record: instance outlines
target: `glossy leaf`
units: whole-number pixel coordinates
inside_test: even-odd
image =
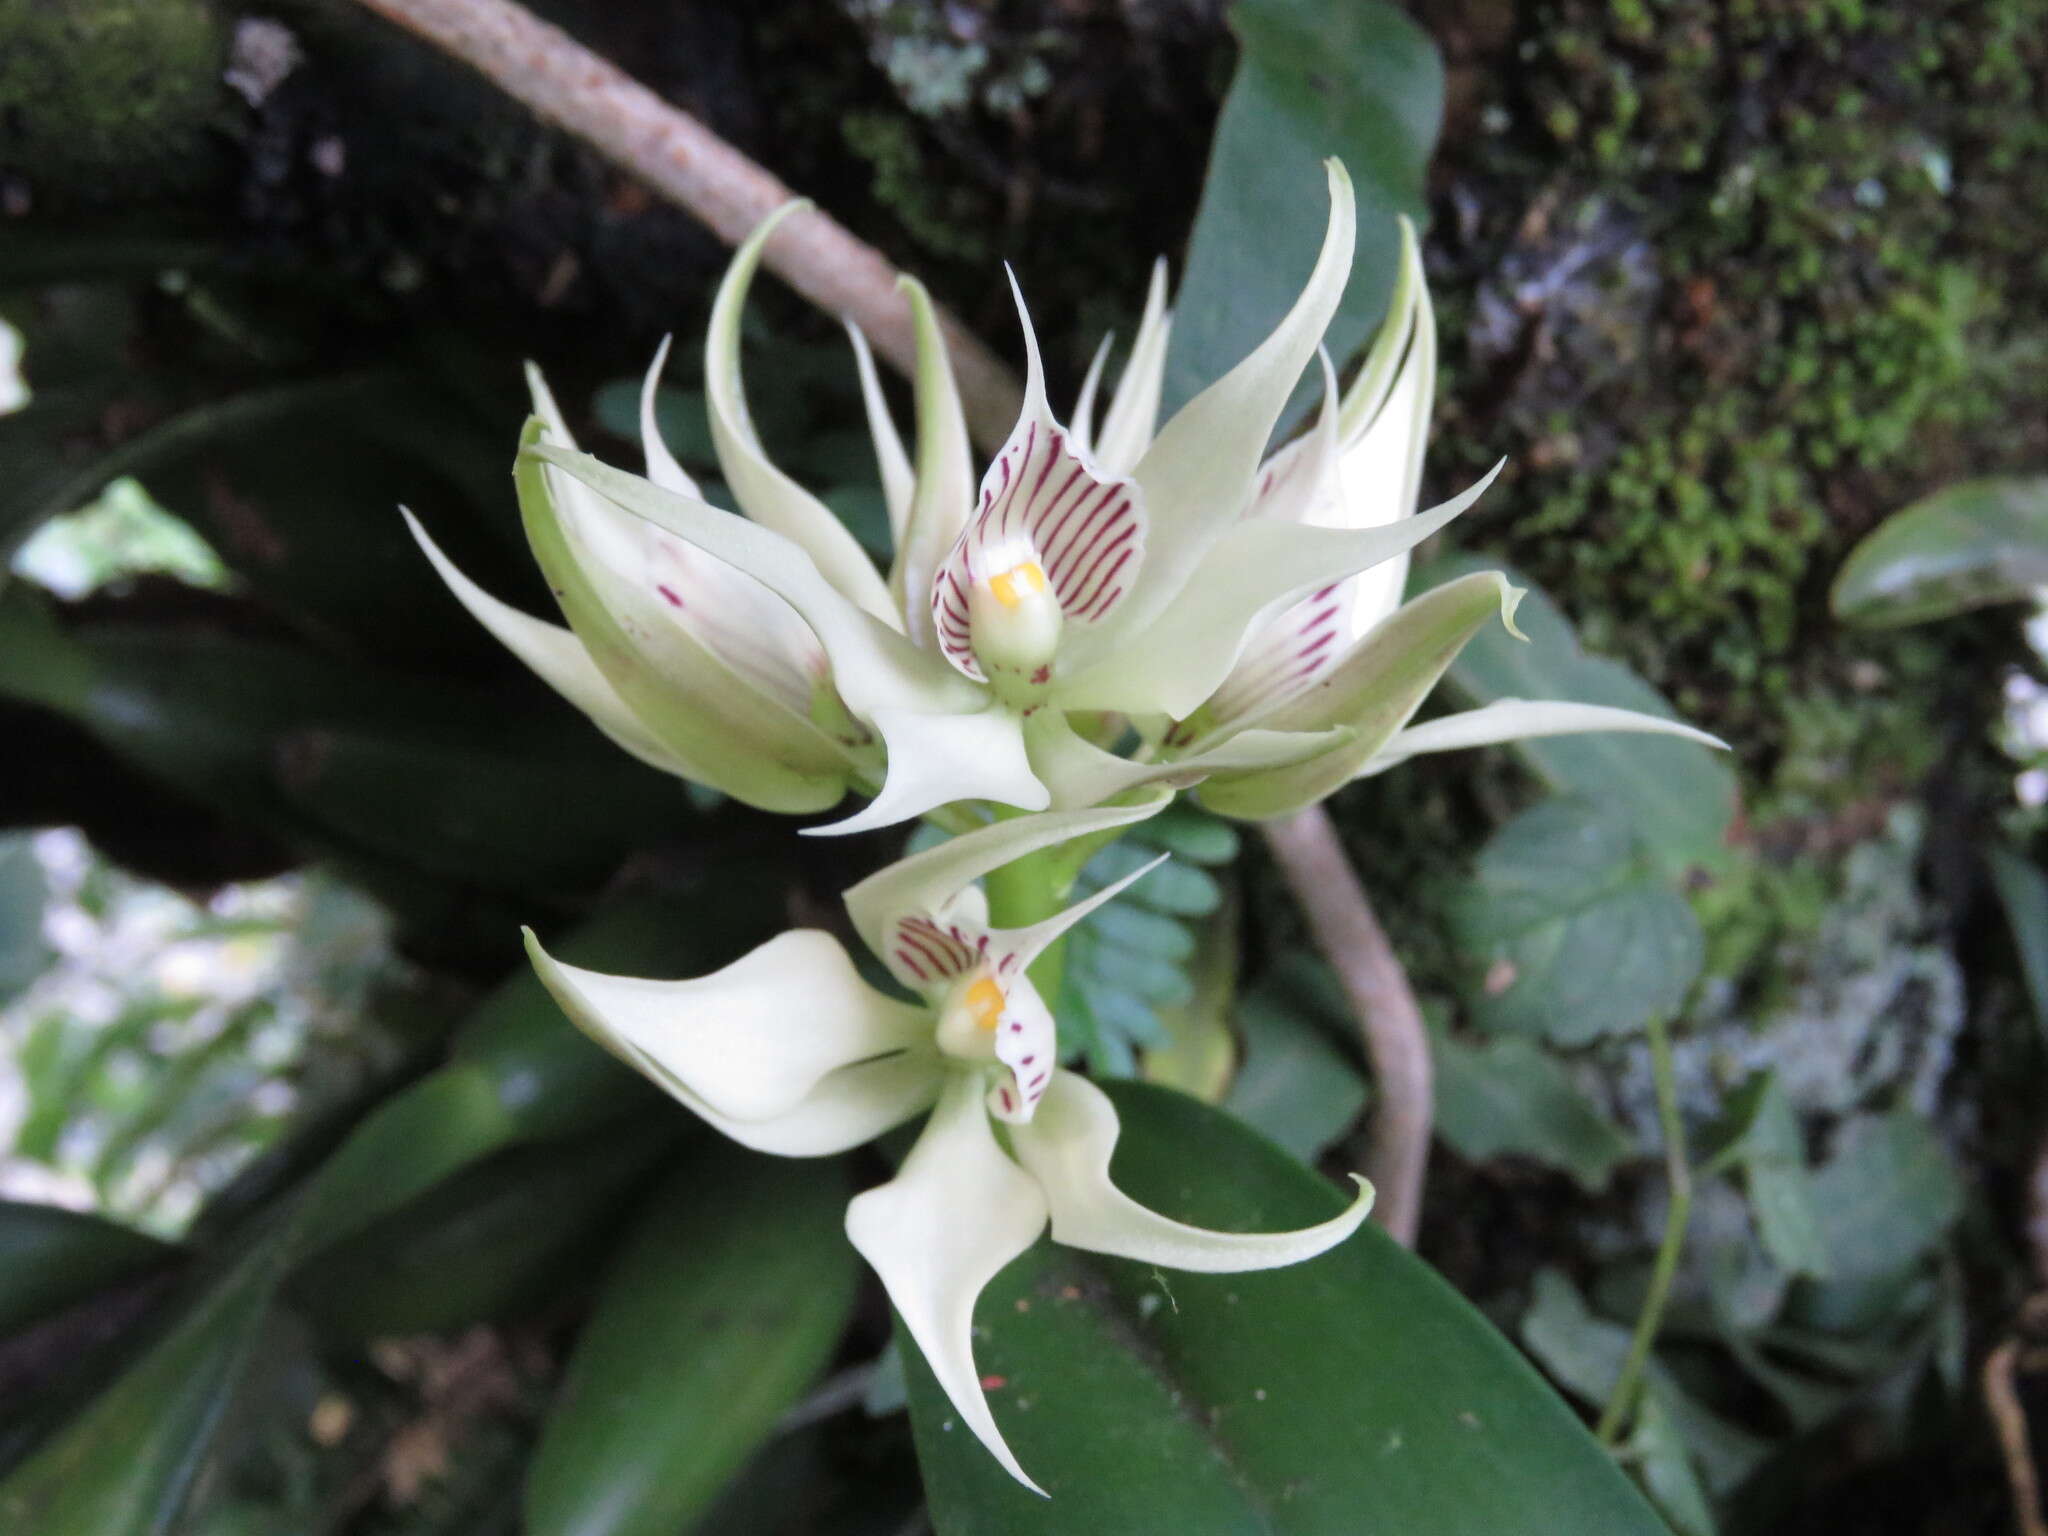
[[[1565,1530],[1655,1536],[1659,1522],[1578,1422],[1505,1339],[1429,1269],[1369,1224],[1338,1248],[1300,1266],[1261,1273],[1202,1277],[1087,1256],[1043,1241],[997,1277],[978,1307],[977,1365],[1005,1437],[1051,1498],[1041,1500],[1010,1481],[954,1417],[922,1361],[906,1346],[914,1428],[938,1536],[1165,1531],[1357,1536],[1512,1536]],[[1111,1088],[1124,1127],[1112,1174],[1127,1192],[1177,1218],[1237,1229],[1290,1227],[1329,1218],[1344,1204],[1334,1188],[1225,1114],[1163,1089],[1124,1083]]]
[[[1834,614],[1845,622],[1875,628],[1928,622],[1992,604],[2032,600],[2048,582],[2048,476],[1983,478],[1950,486],[1892,515],[1857,545],[1839,571],[1829,597]]]
[[[177,1248],[99,1217],[48,1206],[8,1201],[0,1203],[0,1336],[9,1333],[66,1304],[107,1286],[175,1261],[180,1256]]]
[[[762,1158],[722,1144],[682,1165],[649,1199],[607,1276],[543,1431],[527,1481],[525,1530],[532,1536],[666,1536],[689,1528],[830,1358],[853,1300],[859,1265],[842,1229],[848,1191],[839,1164]]]
[[[1476,1021],[1485,1029],[1539,1034],[1560,1045],[1576,1045],[1638,1026],[1653,1014],[1670,1014],[1681,1005],[1703,962],[1704,941],[1694,913],[1652,862],[1632,829],[1589,801],[1573,797],[1543,801],[1498,830],[1479,856],[1473,877],[1453,895],[1450,913]]]
[[[1595,733],[1515,742],[1513,749],[1540,777],[1560,792],[1585,796],[1634,828],[1661,868],[1674,875],[1718,859],[1738,804],[1736,778],[1727,757],[1706,747],[1668,737],[1628,733]],[[1493,561],[1458,554],[1433,562],[1410,578],[1414,592],[1477,570],[1500,569],[1525,593],[1515,614],[1526,643],[1496,627],[1482,628],[1446,673],[1448,688],[1476,707],[1504,698],[1543,699],[1600,704],[1669,717],[1675,713],[1661,695],[1620,662],[1583,653],[1574,630],[1554,603],[1520,574]]]
[[[1589,1192],[1604,1190],[1614,1167],[1636,1151],[1628,1136],[1587,1097],[1558,1059],[1527,1038],[1510,1036],[1473,1044],[1440,1035],[1434,1042],[1437,1133],[1462,1156],[1475,1162],[1510,1153],[1566,1172]]]
[[[440,1183],[427,1193],[303,1262],[288,1291],[295,1309],[332,1338],[355,1340],[447,1330],[508,1317],[590,1279],[590,1259],[660,1155],[671,1149],[685,1124],[656,1108],[654,1115],[571,1143],[530,1144],[499,1154]]]
[[[1427,34],[1399,9],[1376,0],[1335,6],[1311,0],[1241,0],[1228,14],[1241,46],[1239,65],[1219,119],[1174,315],[1165,382],[1165,412],[1170,412],[1251,352],[1291,303],[1322,239],[1325,207],[1322,159],[1336,155],[1352,176],[1357,202],[1357,248],[1352,275],[1325,340],[1334,358],[1344,360],[1363,343],[1381,315],[1395,275],[1398,252],[1397,213],[1423,220],[1423,174],[1439,130],[1443,99],[1443,67]]]
[[[289,1252],[289,1225],[271,1230],[224,1278],[203,1294],[131,1368],[0,1483],[0,1529],[50,1536],[166,1536],[176,1521],[202,1465],[215,1427],[225,1411]]]

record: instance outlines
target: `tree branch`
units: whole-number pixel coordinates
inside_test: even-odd
[[[366,8],[405,28],[479,71],[515,99],[579,138],[736,245],[770,212],[797,194],[698,121],[512,0],[358,0]],[[815,208],[782,225],[765,250],[764,262],[822,310],[854,319],[880,353],[908,375],[915,370],[915,343],[908,306],[897,288],[898,272],[884,256]],[[1010,370],[952,316],[940,314],[970,430],[985,447],[999,446],[1016,420],[1022,391]]]
[[[1377,1094],[1370,1127],[1366,1171],[1379,1192],[1374,1214],[1395,1239],[1412,1248],[1417,1230],[1433,1122],[1433,1066],[1426,1029],[1415,996],[1327,813],[1318,805],[1261,828],[1267,844],[1304,913],[1317,946],[1338,975],[1356,1013]]]

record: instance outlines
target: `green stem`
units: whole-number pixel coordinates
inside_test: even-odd
[[[988,898],[991,926],[1004,928],[1028,926],[1051,916],[1062,908],[1078,874],[1078,867],[1066,855],[1069,850],[1057,845],[1020,858],[984,876],[983,887]],[[1049,1006],[1056,1006],[1063,980],[1065,937],[1049,946],[1029,968],[1029,977]]]
[[[1659,1118],[1664,1139],[1670,1195],[1666,1226],[1641,1310],[1620,1373],[1595,1431],[1602,1445],[1615,1445],[1640,1393],[1641,1383],[1676,1273],[1689,1219],[1692,1184],[1682,1122],[1679,1111],[1668,1026],[1660,1016],[1651,1018],[1648,1029]]]

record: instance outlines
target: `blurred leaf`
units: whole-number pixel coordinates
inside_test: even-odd
[[[0,1006],[5,1004],[35,981],[54,958],[41,931],[47,890],[43,870],[30,835],[16,834],[0,836]]]
[[[262,1321],[290,1248],[290,1223],[272,1229],[224,1276],[220,1277],[127,1372],[0,1483],[0,1528],[43,1536],[166,1536],[178,1518]]]
[[[1940,1245],[1962,1211],[1963,1189],[1948,1154],[1925,1117],[1906,1107],[1854,1118],[1841,1129],[1829,1160],[1812,1176],[1811,1191],[1822,1247],[1829,1257],[1831,1276],[1847,1282],[1888,1276],[1915,1264]]]
[[[1987,860],[1995,889],[2004,908],[2021,964],[2033,1013],[2044,1042],[2048,1042],[2048,877],[2037,866],[2009,846],[1997,845],[1987,849]]]
[[[8,1334],[62,1306],[129,1277],[177,1261],[181,1250],[99,1217],[48,1206],[0,1201],[0,1335]]]
[[[1576,1288],[1559,1272],[1546,1268],[1535,1276],[1530,1307],[1521,1321],[1522,1340],[1545,1369],[1590,1409],[1602,1408],[1618,1379],[1630,1342],[1630,1328],[1593,1314]],[[1769,1451],[1767,1443],[1712,1413],[1684,1391],[1667,1366],[1653,1356],[1644,1375],[1644,1396],[1655,1398],[1715,1492],[1724,1494],[1745,1479]]]
[[[1185,1000],[1159,1008],[1159,1016],[1168,1038],[1165,1045],[1148,1050],[1143,1061],[1143,1077],[1210,1103],[1219,1102],[1230,1084],[1237,1054],[1230,1027],[1230,1015],[1235,998],[1240,947],[1234,901],[1204,925],[1202,944],[1192,976],[1171,965],[1169,971],[1190,984],[1190,994]]]
[[[297,1268],[288,1290],[295,1307],[326,1334],[351,1340],[439,1331],[505,1318],[556,1294],[569,1281],[590,1279],[593,1253],[637,1184],[687,1127],[687,1121],[657,1109],[654,1114],[570,1143],[525,1144],[465,1169],[401,1208],[312,1255]]]
[[[1771,1071],[1755,1074],[1731,1097],[1714,1140],[1716,1147],[1707,1160],[1708,1173],[1735,1167],[1741,1168],[1759,1237],[1772,1258],[1789,1271],[1819,1277],[1828,1275],[1831,1261],[1815,1209],[1797,1114]]]
[[[533,1536],[672,1536],[701,1515],[831,1356],[854,1298],[859,1265],[843,1231],[846,1185],[839,1163],[765,1158],[720,1143],[682,1163],[649,1201],[608,1273],[543,1431],[527,1480],[525,1529]]]
[[[1304,1162],[1311,1163],[1355,1125],[1368,1097],[1363,1076],[1322,1027],[1285,990],[1268,983],[1243,1001],[1235,1013],[1243,1041],[1243,1059],[1223,1102],[1226,1109]]]
[[[2032,600],[2048,580],[2048,476],[1982,478],[1950,486],[1890,516],[1856,546],[1837,575],[1829,598],[1834,614],[1844,622],[1876,628],[1921,623],[1997,603]]]
[[[1453,890],[1448,915],[1467,966],[1467,988],[1476,1022],[1490,1031],[1526,1031],[1570,1047],[1637,1027],[1654,1014],[1671,1014],[1680,1007],[1703,962],[1703,939],[1697,920],[1629,827],[1589,800],[1573,797],[1542,801],[1498,830],[1481,852],[1471,879]]]
[[[1611,732],[1535,739],[1513,744],[1513,750],[1554,789],[1596,801],[1606,812],[1633,827],[1664,872],[1674,877],[1695,865],[1715,863],[1723,847],[1738,801],[1735,774],[1723,753],[1669,737]],[[1614,706],[1667,717],[1675,713],[1661,695],[1619,662],[1583,653],[1574,630],[1554,603],[1523,575],[1497,562],[1458,553],[1430,563],[1410,577],[1410,591],[1418,591],[1475,571],[1500,570],[1526,594],[1516,611],[1516,622],[1528,638],[1525,644],[1499,626],[1483,628],[1452,664],[1446,680],[1469,704],[1483,705],[1502,698],[1557,699]]]
[[[1631,1140],[1581,1092],[1562,1063],[1525,1037],[1504,1037],[1473,1046],[1439,1034],[1434,1040],[1437,1132],[1464,1158],[1480,1162],[1505,1153],[1522,1156],[1569,1173],[1585,1190],[1603,1191],[1614,1167],[1636,1152]]]
[[[1345,1536],[1504,1536],[1565,1531],[1654,1536],[1658,1521],[1579,1423],[1495,1329],[1429,1269],[1370,1223],[1332,1252],[1284,1270],[1232,1275],[1183,1275],[1042,1242],[1000,1274],[981,1300],[977,1357],[996,1416],[1023,1465],[1053,1496],[1042,1500],[1013,1483],[957,1420],[913,1347],[904,1345],[918,1449],[938,1534],[1280,1531]],[[1281,1229],[1328,1218],[1342,1203],[1328,1184],[1223,1113],[1146,1084],[1111,1085],[1123,1126],[1114,1173],[1129,1194],[1175,1217],[1225,1229]]]
[[[1645,1394],[1624,1447],[1626,1456],[1639,1468],[1645,1488],[1681,1536],[1715,1536],[1717,1529],[1705,1491],[1692,1464],[1683,1439],[1672,1422],[1657,1393]]]
[[[1352,275],[1325,341],[1340,365],[1360,346],[1381,315],[1396,270],[1398,212],[1422,221],[1424,172],[1439,130],[1443,104],[1443,66],[1427,34],[1402,11],[1376,0],[1334,6],[1315,0],[1238,0],[1228,18],[1241,43],[1238,67],[1219,117],[1174,315],[1164,394],[1169,412],[1227,371],[1263,340],[1297,296],[1322,239],[1328,210],[1321,160],[1340,157],[1353,178],[1358,204],[1357,254]]]

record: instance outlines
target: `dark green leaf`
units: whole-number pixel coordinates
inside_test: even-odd
[[[1561,792],[1585,796],[1631,824],[1669,874],[1717,860],[1737,805],[1736,780],[1726,755],[1686,741],[1643,734],[1593,733],[1516,742],[1515,749],[1537,774]],[[1410,579],[1415,592],[1478,570],[1501,569],[1525,594],[1515,614],[1526,643],[1497,626],[1483,627],[1448,670],[1447,683],[1470,704],[1481,705],[1503,698],[1552,699],[1608,705],[1666,717],[1675,713],[1659,693],[1617,661],[1585,655],[1569,622],[1549,599],[1520,574],[1495,562],[1458,554],[1432,563]]]
[[[141,1359],[0,1484],[0,1528],[43,1536],[165,1536],[177,1519],[205,1457],[215,1427],[224,1413],[289,1251],[289,1226],[272,1230],[193,1305]]]
[[[1703,964],[1703,939],[1696,919],[1629,827],[1587,800],[1574,797],[1543,801],[1501,828],[1482,851],[1473,875],[1451,898],[1451,923],[1467,965],[1467,982],[1475,1018],[1485,1029],[1535,1033],[1561,1045],[1575,1045],[1639,1026],[1652,1015],[1677,1011]]]
[[[977,1349],[996,1416],[1022,1463],[1053,1495],[1043,1501],[1014,1484],[955,1419],[920,1358],[906,1345],[914,1428],[939,1536],[1136,1532],[1471,1536],[1598,1531],[1604,1536],[1655,1536],[1658,1520],[1572,1415],[1492,1326],[1426,1267],[1370,1224],[1335,1251],[1286,1270],[1223,1276],[1190,1275],[1088,1256],[1044,1241],[1002,1273],[981,1300]],[[1111,1086],[1124,1125],[1114,1175],[1130,1194],[1177,1218],[1230,1229],[1290,1227],[1327,1218],[1342,1202],[1331,1186],[1225,1114],[1166,1090],[1123,1083]]]
[[[1811,1187],[1822,1247],[1830,1257],[1831,1275],[1846,1281],[1885,1277],[1913,1264],[1940,1244],[1961,1212],[1964,1192],[1944,1147],[1924,1116],[1904,1108],[1856,1118],[1844,1127],[1828,1161],[1813,1175]]]
[[[7,1334],[61,1306],[108,1285],[176,1260],[178,1249],[102,1218],[48,1206],[0,1201],[0,1335]]]
[[[1788,1271],[1822,1277],[1830,1272],[1830,1259],[1815,1210],[1797,1112],[1771,1072],[1757,1073],[1731,1097],[1716,1138],[1719,1146],[1709,1159],[1709,1170],[1738,1166],[1742,1171],[1759,1237],[1774,1260]]]
[[[2048,879],[2038,867],[2011,848],[2002,845],[1989,848],[1987,858],[1994,885],[2006,915],[2020,959],[2035,1020],[2044,1040],[2048,1042]]]
[[[1836,577],[1830,600],[1835,615],[1846,622],[1868,626],[1896,626],[1930,621],[1991,604],[2032,600],[2048,579],[2048,477],[1983,478],[1950,486],[1892,515],[1853,550]]]
[[[1383,312],[1399,249],[1395,214],[1421,220],[1424,172],[1441,123],[1443,68],[1429,37],[1406,14],[1377,0],[1335,6],[1315,0],[1241,0],[1229,14],[1241,45],[1240,62],[1220,116],[1175,311],[1165,386],[1165,407],[1170,411],[1219,377],[1261,342],[1297,297],[1323,235],[1328,210],[1321,161],[1333,155],[1345,161],[1358,198],[1358,259],[1326,341],[1333,356],[1343,362],[1364,340]]]
[[[1479,1162],[1505,1153],[1522,1156],[1569,1173],[1583,1187],[1596,1192],[1605,1188],[1612,1169],[1635,1151],[1628,1137],[1582,1093],[1561,1062],[1527,1038],[1504,1037],[1473,1046],[1441,1035],[1435,1041],[1437,1131],[1461,1156]]]
[[[842,1229],[847,1191],[839,1164],[764,1158],[721,1145],[680,1167],[652,1198],[608,1275],[539,1442],[526,1488],[526,1514],[529,1536],[668,1536],[689,1528],[830,1357],[854,1297],[858,1263]]]

